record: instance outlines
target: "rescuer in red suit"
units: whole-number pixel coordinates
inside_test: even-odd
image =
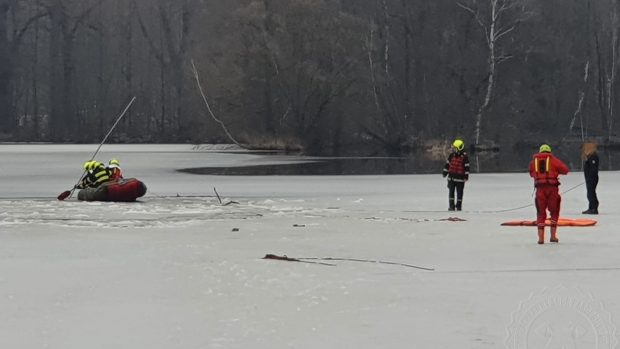
[[[540,146],[539,153],[534,154],[529,166],[529,171],[530,175],[534,180],[536,191],[535,203],[537,211],[538,244],[544,244],[544,234],[545,222],[547,215],[547,209],[550,213],[550,217],[551,233],[550,242],[559,242],[557,235],[557,223],[559,218],[561,199],[559,192],[559,188],[560,183],[558,179],[559,175],[566,175],[568,172],[568,167],[560,160],[551,154],[551,146],[544,144]]]

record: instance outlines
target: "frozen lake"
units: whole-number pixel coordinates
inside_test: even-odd
[[[560,244],[537,245],[535,227],[501,227],[501,221],[535,218],[531,180],[527,174],[473,174],[465,189],[464,212],[447,212],[447,189],[439,168],[434,175],[303,176],[222,176],[181,173],[176,169],[289,163],[296,158],[194,148],[190,145],[104,145],[97,160],[119,159],[126,177],[135,177],[147,184],[148,192],[138,203],[124,204],[57,201],[55,196],[73,186],[80,176],[82,163],[90,157],[97,145],[0,145],[0,348],[502,348],[617,348],[616,327],[620,320],[620,233],[620,187],[617,172],[602,172],[598,191],[601,205],[596,227],[559,229]],[[562,217],[585,218],[579,213],[587,207],[582,174],[574,171],[563,179]],[[332,258],[304,261],[330,263],[336,266],[260,259],[268,253],[299,258]],[[214,196],[214,187],[220,195],[224,205]],[[465,221],[448,221],[453,216]],[[400,264],[434,269],[424,270]],[[402,264],[364,262],[379,261]]]

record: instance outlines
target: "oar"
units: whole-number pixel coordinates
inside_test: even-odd
[[[135,95],[122,112],[110,129],[90,159],[92,161],[95,157],[111,133],[126,113],[134,102],[136,98]],[[61,201],[71,197],[73,193],[84,177],[87,171],[84,171],[80,178],[74,187],[70,190],[65,191],[58,195],[57,199]]]
[[[58,195],[57,199],[62,201],[63,200],[64,200],[71,195],[74,189],[70,190],[72,191],[67,190]]]

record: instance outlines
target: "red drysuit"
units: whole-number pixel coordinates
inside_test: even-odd
[[[535,154],[529,166],[529,172],[534,181],[536,189],[536,197],[535,202],[537,210],[537,223],[538,227],[544,227],[548,209],[550,213],[551,226],[556,226],[559,217],[561,200],[558,188],[560,184],[558,176],[568,174],[568,168],[563,162],[552,155],[551,153],[544,152]]]

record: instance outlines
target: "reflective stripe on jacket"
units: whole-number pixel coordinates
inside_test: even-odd
[[[87,172],[86,176],[83,181],[83,187],[97,187],[103,183],[110,180],[110,175],[107,169],[102,165],[101,165]]]
[[[541,186],[559,186],[560,184],[558,177],[560,174],[564,175],[568,173],[568,167],[560,160],[556,158],[550,153],[539,153],[534,155],[529,167],[530,176],[534,179],[534,183],[536,187]]]
[[[463,181],[468,180],[469,175],[470,167],[468,156],[466,152],[452,152],[449,156],[444,167],[443,172],[444,176],[449,176],[451,180],[458,181]]]

